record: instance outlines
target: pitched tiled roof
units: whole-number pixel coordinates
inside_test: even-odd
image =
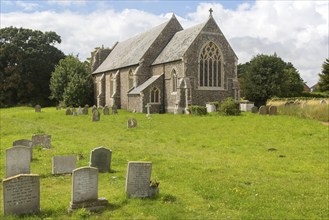
[[[154,65],[173,61],[180,60],[183,56],[187,50],[201,31],[203,27],[204,27],[206,23],[202,23],[202,24],[197,25],[187,29],[177,32],[168,44],[163,50],[153,63],[152,65]]]
[[[170,21],[168,21],[149,30],[136,36],[122,42],[118,43],[113,50],[100,66],[93,73],[99,73],[120,68],[134,65],[138,64],[140,60],[156,39],[162,31]]]
[[[164,74],[160,74],[162,75],[157,75],[153,76],[146,81],[142,84],[139,86],[135,88],[131,91],[130,90],[129,94],[134,94],[132,95],[138,94],[149,86],[154,82],[160,77]]]

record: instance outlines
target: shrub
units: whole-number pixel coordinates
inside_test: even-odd
[[[207,114],[207,110],[206,107],[202,106],[193,105],[189,106],[189,110],[191,114],[196,115],[205,115]]]
[[[240,107],[239,102],[237,102],[231,98],[227,98],[226,101],[225,99],[221,105],[221,109],[220,113],[221,112],[225,115],[240,115]]]

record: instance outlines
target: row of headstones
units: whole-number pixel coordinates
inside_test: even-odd
[[[73,107],[71,110],[71,108],[67,108],[65,114],[66,115],[75,115],[73,116],[82,115],[88,115],[88,110],[89,108],[87,104],[84,108],[81,108],[80,105],[77,111],[76,108]],[[103,114],[106,115],[110,115],[110,108],[106,106],[104,107],[99,107],[103,110]],[[118,113],[117,108],[115,105],[111,107],[111,112],[112,114],[116,114]],[[94,105],[92,108],[92,114],[100,109],[98,108]]]
[[[40,176],[36,174],[20,174],[3,180],[3,199],[4,215],[19,215],[36,213],[40,213]],[[109,204],[106,198],[98,198],[98,168],[92,167],[81,167],[72,171],[72,190],[71,199],[68,212],[72,212],[73,210],[83,208],[94,211],[104,208]],[[126,185],[125,189],[126,193],[129,198],[143,198],[155,196],[158,192],[158,183],[150,184],[152,166],[152,162],[128,162],[126,178]]]
[[[268,106],[262,105],[264,106],[260,106],[259,110],[257,106],[254,106],[251,108],[251,112],[254,113],[259,113],[261,115],[267,115],[265,114],[273,115],[277,115],[277,107],[275,106]]]

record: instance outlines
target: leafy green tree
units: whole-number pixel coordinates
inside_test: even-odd
[[[7,27],[0,30],[0,87],[1,91],[0,98],[0,107],[17,105],[18,104],[33,104],[49,105],[50,101],[48,98],[50,94],[49,83],[51,73],[58,61],[64,57],[63,53],[54,46],[58,43],[61,43],[61,37],[54,32],[43,32],[36,30],[12,27]]]
[[[92,104],[93,96],[93,81],[90,70],[89,64],[86,62],[80,62],[78,58],[70,55],[60,61],[56,67],[52,75],[50,82],[51,98],[55,99],[59,102],[64,104],[68,106],[81,106],[87,104]]]
[[[276,54],[272,55],[265,55],[261,54],[256,56],[249,62],[245,64],[239,65],[238,70],[239,74],[239,78],[241,86],[241,93],[246,99],[256,102],[254,103],[258,106],[265,104],[268,99],[274,96],[283,97],[293,96],[297,96],[301,94],[303,90],[303,81],[300,77],[298,72],[291,63],[286,63],[279,57]]]
[[[329,92],[329,58],[327,58],[324,62],[322,66],[322,74],[319,74],[320,79],[319,80],[318,84],[318,88],[320,92]]]

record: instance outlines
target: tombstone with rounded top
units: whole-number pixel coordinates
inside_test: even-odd
[[[262,105],[264,106],[260,106],[259,110],[259,114],[262,115],[266,115],[267,114],[267,110],[266,106]]]
[[[97,108],[95,104],[92,108],[92,113],[97,110],[99,109]]]
[[[258,113],[258,107],[257,106],[253,106],[251,109],[251,112],[254,113]]]
[[[72,112],[70,108],[67,108],[65,114],[68,115],[72,115]]]
[[[129,128],[133,128],[137,127],[137,120],[134,118],[129,118],[127,122],[127,127]]]
[[[275,106],[270,106],[269,111],[269,115],[276,115],[277,113],[277,107]]]
[[[73,116],[77,116],[77,112],[76,108],[73,107],[72,110],[72,114]]]
[[[103,109],[103,114],[105,115],[109,115],[110,110],[109,109],[106,105]]]
[[[117,107],[118,106],[114,105],[110,108],[112,109],[112,114],[117,114],[118,112],[117,111]]]
[[[36,105],[35,108],[35,112],[41,112],[41,106],[40,105]]]
[[[97,109],[93,111],[92,112],[92,121],[95,122],[100,120],[100,113]]]
[[[22,146],[17,146],[12,148],[6,149],[6,177],[9,177],[14,176],[20,174],[30,174],[30,160],[31,162],[30,155],[30,148]]]
[[[32,162],[33,154],[33,144],[31,140],[23,139],[19,139],[21,140],[17,140],[13,142],[13,147],[20,146],[28,147],[30,150],[30,159]]]
[[[83,114],[81,106],[79,106],[77,113],[78,115],[82,115]]]
[[[98,168],[99,172],[103,173],[108,172],[110,172],[111,168],[112,151],[102,146],[100,147],[98,147],[92,150],[90,156],[90,166]]]
[[[84,115],[88,115],[88,106],[85,106],[82,110],[82,114]]]

